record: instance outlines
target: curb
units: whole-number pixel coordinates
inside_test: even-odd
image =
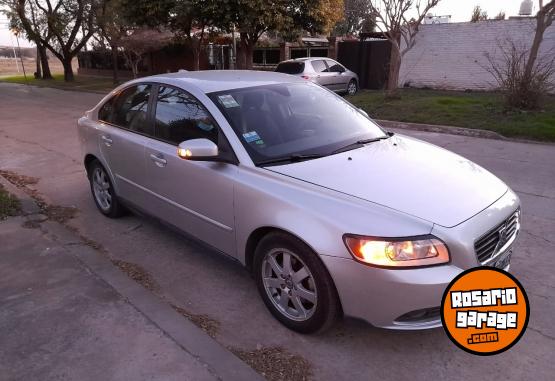
[[[402,122],[383,120],[375,120],[382,126],[388,128],[394,128],[428,132],[442,133],[472,137],[500,140],[512,140],[514,139],[509,139],[495,132],[486,130],[465,128],[461,127],[438,125],[434,125],[414,123]]]
[[[374,120],[382,127],[426,132],[441,133],[462,136],[487,139],[500,140],[508,142],[533,144],[548,145],[553,146],[555,143],[551,142],[545,142],[526,139],[513,138],[509,138],[493,131],[478,129],[472,129],[460,127],[440,125],[434,125],[415,123],[391,121],[387,120]]]
[[[9,192],[20,200],[22,212],[27,220],[41,222],[46,232],[52,235],[57,242],[64,246],[79,246],[79,250],[71,250],[72,254],[89,270],[110,286],[119,295],[176,343],[179,347],[194,357],[202,364],[216,377],[221,380],[237,381],[250,380],[265,380],[257,372],[212,338],[188,319],[179,314],[167,302],[134,281],[112,264],[111,260],[89,246],[64,225],[51,221],[47,221],[40,208],[32,198],[0,175],[0,184]]]

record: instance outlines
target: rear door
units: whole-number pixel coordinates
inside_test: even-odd
[[[316,82],[320,85],[330,89],[332,89],[333,83],[333,74],[329,72],[324,60],[312,60],[310,62],[312,66],[315,73],[316,78]]]
[[[155,130],[155,138],[148,141],[145,152],[147,186],[149,193],[147,204],[149,211],[182,230],[208,243],[212,246],[233,256],[235,249],[233,196],[237,165],[211,161],[194,161],[183,159],[177,156],[177,148],[181,142],[192,139],[205,138],[217,143],[221,157],[234,157],[230,147],[215,121],[203,105],[189,93],[174,87],[160,84],[153,103],[153,115]]]
[[[119,196],[139,206],[143,205],[144,199],[145,173],[144,150],[146,140],[153,132],[152,124],[149,118],[149,104],[151,96],[152,84],[138,84],[126,88],[113,98],[108,103],[104,105],[99,114],[99,143],[101,152],[115,183],[116,190]],[[111,110],[105,109],[111,106]]]
[[[346,91],[349,80],[349,77],[342,74],[347,70],[343,66],[333,60],[327,59],[326,62],[330,76],[330,89],[336,91]]]

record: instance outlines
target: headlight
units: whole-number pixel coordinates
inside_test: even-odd
[[[435,265],[439,264],[448,263],[450,259],[447,247],[443,242],[432,236],[418,237],[414,239],[399,239],[379,238],[349,235],[345,235],[344,240],[347,247],[356,260],[367,264],[388,267],[411,267]]]

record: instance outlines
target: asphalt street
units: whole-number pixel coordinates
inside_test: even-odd
[[[85,175],[76,134],[76,120],[88,109],[95,105],[102,96],[97,94],[0,84],[0,169],[38,178],[38,183],[34,187],[45,200],[52,204],[75,207],[79,213],[68,223],[88,239],[97,243],[114,258],[138,264],[147,270],[156,283],[155,294],[196,314],[206,315],[219,324],[215,339],[224,346],[249,350],[279,346],[291,353],[304,357],[311,365],[313,378],[321,380],[350,379],[418,380],[435,379],[465,380],[470,379],[493,380],[552,380],[555,373],[555,328],[553,324],[555,313],[555,145],[513,142],[406,130],[397,132],[417,137],[458,153],[486,168],[506,182],[521,197],[523,214],[522,232],[515,247],[511,271],[525,287],[531,303],[531,315],[528,330],[519,343],[505,353],[491,357],[474,356],[463,352],[452,344],[441,329],[417,332],[397,332],[377,329],[358,321],[344,320],[324,334],[308,336],[296,334],[283,327],[267,312],[248,273],[234,262],[225,258],[149,219],[131,215],[119,220],[107,220],[96,211]]]

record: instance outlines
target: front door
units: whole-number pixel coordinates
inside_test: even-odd
[[[220,250],[232,256],[235,252],[234,212],[233,208],[234,182],[237,167],[233,164],[205,161],[188,161],[177,156],[177,146],[182,142],[190,139],[208,138],[220,146],[224,138],[216,123],[201,103],[192,96],[184,91],[170,86],[160,85],[154,103],[154,115],[155,139],[149,139],[145,151],[147,185],[150,195],[147,203],[151,213],[158,215],[164,220]]]

